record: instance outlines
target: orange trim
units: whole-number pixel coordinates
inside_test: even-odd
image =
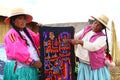
[[[12,35],[9,35],[9,37],[12,43],[13,41],[14,43],[14,38],[13,40]]]
[[[11,34],[12,37],[15,42],[16,38],[15,40],[15,34]]]

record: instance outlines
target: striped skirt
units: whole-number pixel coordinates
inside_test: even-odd
[[[2,79],[7,80],[39,80],[38,72],[36,68],[32,67],[27,67],[17,68],[15,71],[14,73],[14,71],[15,61],[9,61],[11,62],[7,62],[5,66],[4,73],[4,78]]]
[[[110,80],[110,73],[108,68],[106,65],[105,67],[94,70],[91,69],[91,66],[88,65],[84,63],[79,63],[78,66],[78,71],[77,80]]]

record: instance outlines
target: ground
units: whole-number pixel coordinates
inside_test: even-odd
[[[117,67],[111,68],[110,67],[111,79],[112,80],[120,80],[120,65],[115,66]]]

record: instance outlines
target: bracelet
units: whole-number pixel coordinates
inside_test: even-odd
[[[33,59],[32,58],[28,58],[25,63],[28,65],[30,65],[30,63],[31,63]]]
[[[31,67],[32,65],[35,61],[34,59],[33,59],[30,64]]]

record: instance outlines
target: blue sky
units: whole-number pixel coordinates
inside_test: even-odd
[[[4,14],[6,15],[10,15],[9,11],[7,11],[16,7],[20,7],[24,8],[26,12],[32,15],[34,19],[32,20],[35,21],[36,21],[40,23],[47,24],[52,23],[56,23],[73,22],[80,22],[89,21],[87,20],[91,17],[89,16],[96,16],[101,14],[105,14],[106,15],[112,20],[115,22],[115,26],[118,38],[119,41],[120,39],[120,37],[118,36],[120,29],[120,5],[119,0],[0,0],[0,7],[5,8],[4,10],[5,12]],[[3,10],[1,10],[0,13],[2,12],[3,14]]]

